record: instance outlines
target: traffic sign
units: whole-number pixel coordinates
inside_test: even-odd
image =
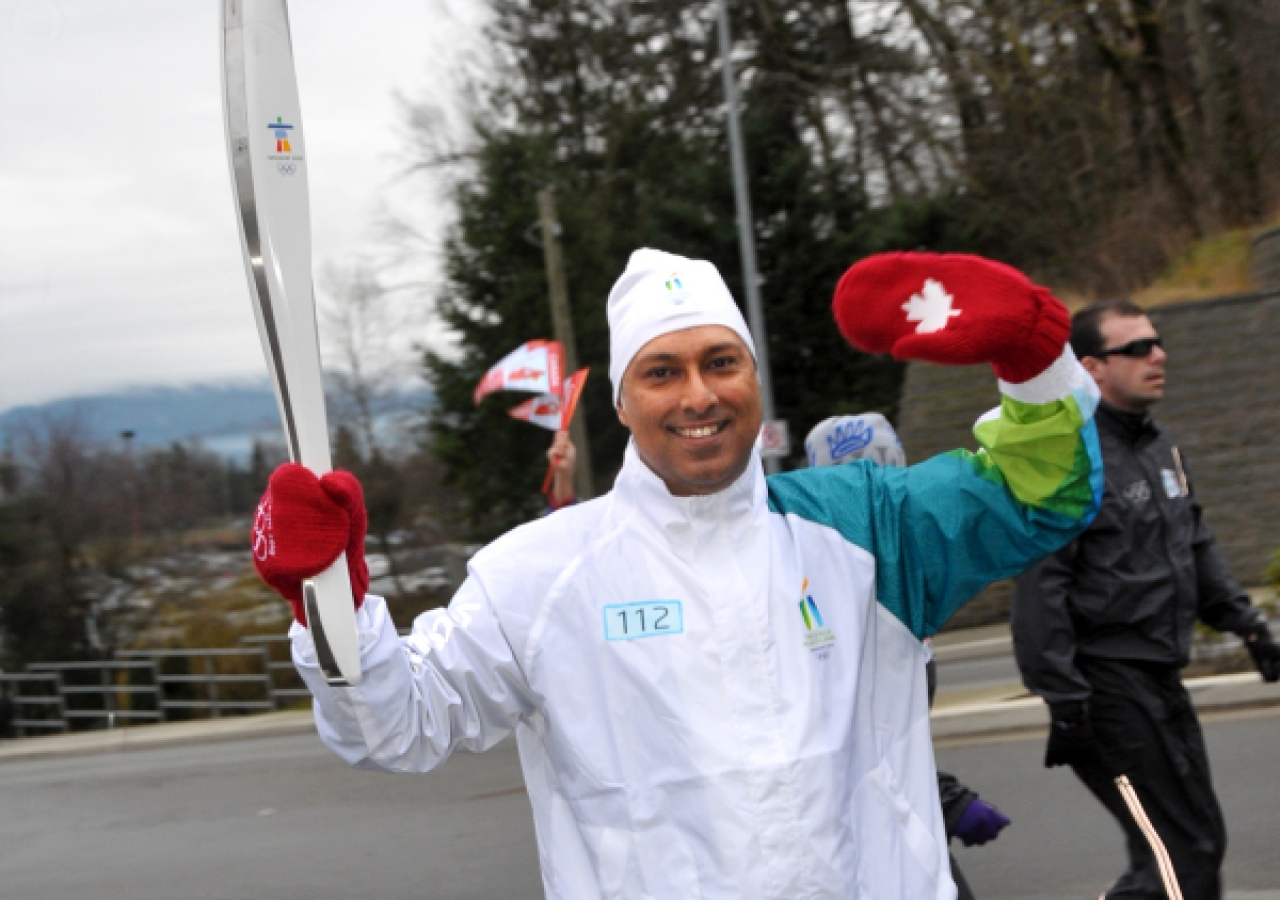
[[[787,457],[791,451],[788,423],[784,420],[772,420],[763,423],[760,435],[760,450],[762,458],[766,459]]]

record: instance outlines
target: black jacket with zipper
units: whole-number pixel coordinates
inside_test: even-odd
[[[1051,703],[1087,699],[1092,691],[1074,662],[1077,656],[1181,667],[1189,662],[1194,624],[1199,619],[1217,630],[1241,633],[1263,619],[1231,575],[1206,523],[1178,451],[1150,416],[1123,413],[1102,402],[1096,416],[1106,487],[1098,516],[1080,537],[1018,577],[1011,625],[1016,658],[1026,687]]]

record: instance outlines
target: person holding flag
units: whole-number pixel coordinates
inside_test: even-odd
[[[549,509],[553,511],[574,504],[576,500],[574,477],[576,465],[576,449],[567,430],[558,430],[547,453],[551,476],[551,485],[547,494]]]
[[[363,680],[354,688],[326,684],[307,628],[291,628],[294,661],[314,695],[317,730],[330,749],[354,766],[400,772],[432,770],[456,751],[480,752],[515,733],[535,821],[545,891],[549,898],[954,898],[930,741],[923,641],[986,583],[1019,571],[1076,536],[1096,512],[1102,485],[1092,416],[1098,392],[1066,345],[1069,318],[1059,302],[1015,270],[975,257],[892,253],[857,262],[841,279],[833,301],[837,324],[851,343],[865,350],[962,366],[987,360],[1000,378],[1002,405],[975,425],[980,452],[956,451],[904,469],[863,462],[765,476],[756,447],[762,415],[752,336],[713,265],[647,249],[636,251],[609,296],[610,374],[618,416],[633,435],[612,491],[517,528],[477,553],[450,608],[428,611],[401,640],[382,600],[357,589]],[[335,545],[358,546],[359,492],[291,475],[288,466],[271,478],[264,528],[273,551],[258,568],[277,586],[308,576]]]
[[[576,452],[568,433],[590,369],[580,369],[560,383],[559,376],[563,369],[563,347],[556,341],[535,340],[526,342],[490,368],[475,390],[474,399],[477,404],[485,397],[495,392],[506,390],[531,391],[539,394],[507,411],[512,418],[552,430],[556,433],[548,453],[549,466],[542,490],[548,499],[550,512],[575,502],[574,469],[576,462]]]

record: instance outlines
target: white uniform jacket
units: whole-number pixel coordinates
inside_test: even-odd
[[[892,900],[954,897],[934,771],[921,640],[992,579],[1010,575],[1076,535],[1096,510],[1101,484],[1089,380],[1069,352],[1042,377],[1006,390],[1001,413],[976,427],[983,451],[947,454],[904,470],[863,463],[764,477],[757,459],[729,489],[711,496],[676,499],[631,449],[611,493],[516,529],[478,553],[450,607],[419,616],[409,637],[400,640],[380,598],[369,596],[358,613],[364,680],[358,687],[330,688],[319,673],[307,629],[294,625],[294,660],[313,692],[320,736],[352,765],[394,771],[428,771],[457,750],[484,751],[515,731],[535,820],[546,895],[557,900],[874,898]]]

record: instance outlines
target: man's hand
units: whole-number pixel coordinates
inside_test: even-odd
[[[1265,622],[1260,621],[1243,635],[1245,646],[1249,652],[1257,669],[1266,683],[1273,683],[1280,680],[1280,646],[1273,638]]]
[[[575,498],[574,475],[576,463],[576,448],[570,438],[569,432],[561,430],[556,432],[551,446],[546,453],[553,472],[553,479],[549,502],[553,509],[558,509],[572,502]]]
[[[865,258],[846,271],[836,289],[833,308],[841,332],[854,347],[870,353],[891,353],[898,359],[920,359],[950,365],[991,363],[998,377],[1012,383],[1022,383],[1042,373],[1060,357],[1070,333],[1070,318],[1064,306],[1046,289],[1033,284],[1018,270],[977,256],[955,254],[887,253]]]
[[[957,822],[954,829],[954,835],[960,839],[965,846],[982,845],[996,838],[1001,830],[1010,824],[1010,820],[997,809],[975,796]]]
[[[1094,761],[1105,764],[1104,756],[1089,719],[1086,704],[1082,702],[1051,703],[1051,725],[1044,763],[1046,768]]]
[[[284,463],[271,475],[267,490],[259,504],[251,538],[255,569],[266,582],[292,604],[295,618],[300,624],[307,625],[302,600],[302,581],[323,572],[345,551],[356,607],[360,606],[368,589],[369,577],[364,555],[364,540],[367,524],[362,489],[353,475],[344,471],[331,472],[320,478],[299,463]]]

